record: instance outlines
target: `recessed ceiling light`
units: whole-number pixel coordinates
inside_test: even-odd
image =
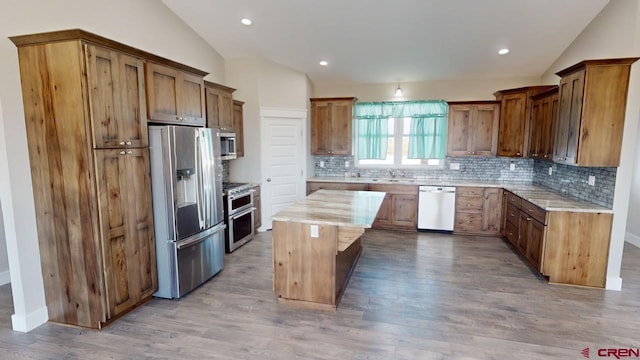
[[[242,18],[241,21],[242,24],[248,26],[252,25],[252,20],[251,20],[247,18]]]
[[[503,55],[507,54],[507,52],[508,54],[510,50],[506,48],[502,48],[504,49],[500,49],[498,52],[498,54]]]
[[[324,61],[321,61],[318,63],[322,66],[327,66],[328,64],[328,62],[323,60]]]

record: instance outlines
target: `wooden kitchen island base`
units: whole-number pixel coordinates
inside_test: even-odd
[[[361,237],[366,228],[370,227],[384,197],[384,193],[374,192],[330,191],[322,190],[310,195],[304,202],[293,204],[290,211],[284,210],[273,217],[272,233],[273,245],[273,289],[280,303],[315,309],[335,310],[362,251]],[[326,213],[323,213],[322,200],[327,196],[332,196],[330,201],[325,201]],[[348,216],[354,211],[360,211],[359,216]]]

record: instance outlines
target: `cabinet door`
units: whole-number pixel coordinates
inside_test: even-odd
[[[499,124],[499,118],[500,114],[499,105],[487,105],[479,104],[475,106],[473,119],[472,119],[470,135],[471,139],[471,145],[470,149],[473,155],[488,156],[495,156],[497,152],[497,140]]]
[[[157,276],[153,218],[149,156],[149,150],[146,148],[130,149],[125,156],[126,166],[127,194],[127,209],[126,213],[128,225],[128,242],[133,249],[133,253],[129,254],[135,278],[131,285],[135,287],[134,292],[137,301],[151,296],[157,289]]]
[[[484,193],[482,223],[482,229],[483,233],[500,235],[501,229],[502,206],[503,202],[502,189],[496,188],[485,188]]]
[[[540,112],[541,114],[539,122],[539,136],[537,154],[536,158],[545,159],[551,159],[551,155],[553,150],[553,145],[555,133],[555,120],[557,116],[553,116],[554,109],[557,113],[558,96],[556,94],[548,96],[541,99],[540,108]]]
[[[233,124],[232,128],[236,134],[236,151],[237,157],[244,157],[244,137],[243,114],[243,102],[237,101],[232,101],[233,107]]]
[[[544,116],[543,103],[544,99],[537,99],[532,101],[531,124],[531,128],[529,142],[528,157],[533,158],[539,158],[541,151],[541,145],[543,129]]]
[[[417,229],[417,216],[418,202],[417,195],[403,194],[396,194],[392,196],[392,224],[404,227],[408,229]]]
[[[261,226],[261,201],[260,186],[255,186],[253,189],[255,190],[253,198],[254,204],[254,206],[256,209],[254,213],[254,227],[257,233],[258,228]]]
[[[471,123],[472,111],[472,105],[468,105],[453,105],[449,106],[448,136],[447,151],[449,156],[462,156],[471,155],[471,144],[470,131],[472,127]]]
[[[527,233],[528,225],[527,214],[519,210],[518,223],[518,238],[516,246],[520,253],[526,256],[526,250],[528,239],[528,231]]]
[[[146,119],[146,109],[144,87],[144,73],[143,60],[101,47],[90,45],[85,45],[85,52],[88,66],[87,73],[87,78],[89,90],[89,100],[95,148],[141,147],[148,146]]]
[[[578,139],[581,115],[582,115],[582,103],[584,87],[584,81],[585,71],[581,70],[561,79],[559,87],[559,109],[556,130],[556,140],[554,150],[554,161],[572,164],[575,164],[578,146]]]
[[[180,72],[179,75],[180,80],[179,85],[178,99],[179,111],[180,120],[186,123],[194,125],[205,125],[204,86],[204,81],[202,77],[188,73]]]
[[[220,112],[219,125],[221,130],[225,132],[234,132],[238,133],[238,129],[236,128],[235,123],[234,111],[236,111],[234,102],[232,97],[232,93],[222,91],[220,95]],[[240,104],[240,111],[242,110],[242,106]]]
[[[319,101],[315,101],[311,103],[311,151],[313,155],[326,155],[331,154],[331,142],[332,144],[331,135],[331,105],[329,102]]]
[[[498,156],[519,157],[523,156],[523,147],[527,113],[526,109],[528,96],[527,93],[517,93],[513,94],[504,94],[501,101],[501,110],[499,131]]]
[[[348,101],[341,102],[334,102],[330,104],[331,110],[331,153],[335,155],[351,155],[352,151],[352,102]]]
[[[107,319],[116,316],[132,307],[141,300],[152,295],[157,289],[156,262],[150,187],[149,155],[147,149],[130,149],[126,150],[95,150],[100,221],[103,269],[104,273],[107,310]]]
[[[212,128],[220,128],[221,106],[221,95],[219,90],[214,88],[205,87],[205,101],[206,119],[207,127]]]
[[[528,218],[527,234],[526,255],[527,259],[529,260],[536,270],[541,271],[541,264],[542,252],[545,234],[546,227],[541,223],[534,219]]]
[[[145,66],[148,118],[153,121],[175,123],[179,123],[180,114],[178,94],[179,94],[179,71],[165,66],[147,62]]]
[[[393,195],[387,193],[383,201],[376,217],[371,227],[377,228],[381,228],[379,227],[385,228],[389,226],[392,222],[391,214],[392,210]]]

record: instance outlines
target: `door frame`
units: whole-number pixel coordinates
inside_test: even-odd
[[[298,200],[303,199],[306,195],[306,180],[308,144],[307,134],[308,114],[307,109],[261,107],[260,110],[261,146],[260,145],[261,153],[260,157],[261,167],[261,207],[262,225],[258,230],[262,232],[271,229],[271,213],[267,209],[271,209],[271,193],[270,188],[267,188],[267,174],[269,174],[268,162],[266,158],[267,149],[266,128],[266,121],[270,119],[288,120],[294,122],[300,122],[302,131],[301,137],[301,175],[299,179],[300,188],[303,189]]]

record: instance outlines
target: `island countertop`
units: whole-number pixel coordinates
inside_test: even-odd
[[[369,228],[370,228],[385,197],[385,192],[369,191],[318,190],[304,199],[296,202],[272,216],[272,221],[288,221],[304,223]]]

